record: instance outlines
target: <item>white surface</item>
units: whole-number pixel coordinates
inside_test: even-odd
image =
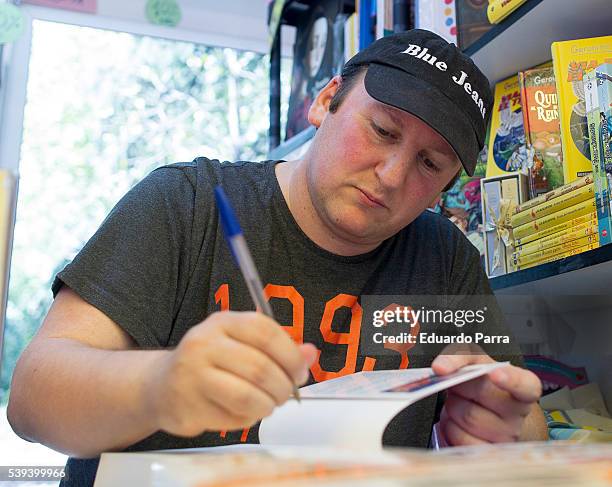
[[[612,34],[612,6],[609,0],[544,0],[471,57],[493,83],[533,66],[551,59],[550,43],[556,41]]]

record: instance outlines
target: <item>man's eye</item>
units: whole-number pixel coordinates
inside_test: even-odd
[[[393,138],[393,134],[374,123],[372,125],[374,129],[377,134],[384,138]]]
[[[440,169],[434,162],[427,158],[423,158],[423,164],[430,170],[431,170],[435,172],[439,172],[441,170]]]

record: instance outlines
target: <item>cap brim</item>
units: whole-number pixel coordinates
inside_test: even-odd
[[[468,175],[473,176],[480,148],[475,132],[468,118],[461,109],[435,87],[403,71],[387,65],[370,64],[364,80],[365,87],[368,94],[378,101],[408,112],[419,118],[439,133],[453,148]]]

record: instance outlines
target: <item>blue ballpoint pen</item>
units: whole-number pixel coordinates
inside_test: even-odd
[[[239,267],[247,285],[251,297],[258,308],[267,316],[274,319],[273,311],[269,303],[265,298],[261,281],[240,226],[236,216],[230,203],[221,186],[216,186],[214,191],[223,230],[227,242],[234,259]],[[296,400],[300,403],[300,397],[298,389],[295,383],[293,383],[293,394]]]

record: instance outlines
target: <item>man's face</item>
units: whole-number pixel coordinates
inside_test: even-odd
[[[452,148],[443,137],[417,117],[377,101],[366,93],[362,74],[334,114],[328,111],[329,103],[339,84],[337,78],[325,87],[313,104],[309,113],[309,121],[319,129],[311,147],[307,174],[309,196],[320,219],[338,238],[363,245],[376,244],[398,232],[423,212],[461,168],[460,162]]]

